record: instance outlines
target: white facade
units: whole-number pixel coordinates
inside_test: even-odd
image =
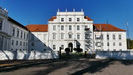
[[[58,11],[56,16],[53,16],[50,20],[49,18],[48,25],[48,30],[47,32],[39,31],[31,31],[33,36],[29,37],[31,38],[35,37],[36,39],[30,41],[30,50],[37,50],[41,51],[46,50],[59,51],[59,48],[62,47],[62,51],[65,51],[65,48],[68,48],[73,49],[78,47],[79,45],[83,50],[84,51],[94,51],[98,50],[103,51],[123,51],[127,50],[126,35],[126,31],[118,28],[114,26],[109,24],[110,27],[108,32],[108,29],[104,28],[101,28],[106,30],[96,31],[97,27],[97,26],[94,25],[93,20],[92,20],[88,17],[85,16],[83,11],[78,12],[72,11],[74,12],[62,12]],[[101,37],[102,35],[102,38],[98,39],[96,38],[100,36]],[[33,47],[32,45],[31,47],[32,43],[36,44]],[[44,35],[48,35],[46,36],[45,37],[46,39],[44,40]],[[100,25],[105,26],[105,24],[101,25],[103,24]],[[45,44],[46,46],[43,45]],[[100,26],[99,24],[98,26]],[[70,45],[71,43],[71,47]],[[110,29],[111,28],[113,29]]]
[[[0,50],[11,50],[15,51],[20,50],[29,50],[44,51],[48,50],[53,51],[59,51],[59,47],[62,47],[62,51],[65,51],[65,48],[68,48],[73,49],[79,47],[83,49],[83,51],[96,51],[94,50],[112,51],[127,50],[126,37],[126,31],[122,30],[123,31],[116,30],[118,31],[112,30],[114,31],[106,31],[106,30],[98,32],[96,31],[95,30],[96,27],[94,25],[93,20],[92,20],[84,14],[83,10],[82,10],[79,12],[75,12],[75,10],[72,12],[62,12],[58,11],[55,17],[52,17],[48,22],[48,28],[45,28],[44,30],[48,29],[46,30],[48,31],[35,31],[37,30],[29,32],[23,25],[22,25],[8,16],[7,10],[2,10],[4,9],[0,8]],[[97,38],[97,36],[101,36],[102,34],[102,38]],[[120,28],[115,28],[118,29]]]
[[[10,22],[8,23],[12,26],[11,29],[12,34],[11,41],[11,46],[10,50],[16,51],[19,50],[28,50],[28,42],[29,36],[28,38],[29,32],[29,31],[24,28],[23,28],[16,24],[12,22]]]
[[[0,50],[9,50],[10,48],[10,44],[11,34],[10,30],[12,29],[10,29],[11,27],[8,23],[8,14],[7,10],[5,10],[0,7]]]
[[[109,32],[105,31],[107,32],[104,31],[103,32],[99,33],[101,32],[94,32],[95,38],[94,36],[95,45],[94,43],[95,47],[96,50],[109,51],[123,51],[127,50],[127,44],[126,41],[127,43],[126,38],[126,32],[124,31],[125,32],[121,31],[122,32],[118,31],[107,31]],[[102,34],[102,39],[97,39],[96,36],[98,33]],[[98,45],[99,43],[99,47]]]
[[[49,49],[47,46],[48,46],[48,33],[46,32],[32,32],[30,33],[30,37],[29,42],[30,40],[29,45],[29,50],[34,51],[32,50],[39,51],[45,51]]]
[[[8,14],[7,10],[5,10],[1,8],[0,9],[0,50],[14,50],[12,51],[17,50],[28,50],[28,36],[29,32],[26,27],[25,27],[16,21],[9,17],[8,18]]]
[[[84,13],[83,11],[79,12],[59,12],[58,10],[56,17],[57,18],[52,21],[49,21],[48,24],[48,30],[49,40],[48,38],[49,42],[49,47],[54,50],[56,51],[59,50],[59,47],[63,47],[63,51],[62,49],[63,52],[65,48],[67,48],[70,43],[73,45],[73,48],[77,48],[77,47],[79,44],[81,49],[82,47],[83,51],[87,50],[91,49],[89,50],[93,50],[93,41],[94,40],[90,40],[90,42],[92,42],[92,43],[90,43],[89,42],[90,47],[89,48],[85,48],[85,42],[87,39],[85,37],[85,27],[88,28],[90,28],[89,32],[90,36],[89,38],[93,38],[93,21],[89,20],[91,21],[89,21],[85,18]]]

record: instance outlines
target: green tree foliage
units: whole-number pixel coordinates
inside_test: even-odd
[[[129,49],[133,49],[133,40],[129,39],[127,39],[127,48]]]
[[[83,51],[81,48],[74,48],[75,51],[79,53]]]

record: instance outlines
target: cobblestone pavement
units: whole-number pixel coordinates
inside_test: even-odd
[[[133,61],[131,60],[126,61],[122,60],[111,60],[107,59],[103,60],[94,59],[80,58],[72,58],[70,59],[64,59],[48,60],[40,60],[24,61],[0,61],[0,75],[133,75]]]

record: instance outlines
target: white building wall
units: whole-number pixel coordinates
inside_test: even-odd
[[[11,34],[10,29],[11,31],[10,27],[12,27],[8,24],[7,20],[8,18],[8,14],[7,10],[5,10],[1,8],[0,9],[0,19],[2,22],[1,28],[2,27],[0,30],[0,50],[9,50],[10,49],[10,45],[8,44],[10,44]]]
[[[30,33],[30,38],[29,42],[30,40],[29,45],[29,50],[34,51],[32,50],[40,51],[44,51],[48,50],[48,33],[46,32],[34,32]]]
[[[28,41],[29,37],[28,39],[29,33],[29,31],[23,28],[18,25],[15,24],[11,22],[9,22],[12,27],[11,28],[12,35],[11,40],[11,45],[10,43],[11,47],[10,50],[15,50],[13,51],[20,50],[28,50]],[[15,29],[14,36],[13,33],[13,29]],[[18,33],[16,32],[19,31],[19,36],[17,36]],[[18,45],[17,43],[18,40]],[[21,32],[22,32],[22,33],[21,34]]]
[[[116,51],[123,50],[127,50],[127,45],[126,36],[126,32],[122,31],[123,32],[117,31],[113,31],[115,32],[111,31],[113,32],[109,31],[107,32],[101,32],[101,33],[103,36],[103,40],[100,40],[94,39],[95,43],[95,49],[97,49],[106,51],[110,50],[108,51]],[[96,42],[98,42],[99,41],[103,43],[103,46],[102,47],[98,47],[96,46]],[[98,33],[99,32],[94,32],[94,35],[97,35]],[[109,40],[107,40],[107,33],[109,36]],[[115,39],[113,39],[113,35],[115,35]],[[121,37],[121,39],[119,39],[119,34]],[[109,46],[107,46],[107,44],[109,41]],[[121,46],[118,44],[121,43]],[[115,45],[112,44],[115,43]],[[94,38],[95,38],[95,37],[94,36]]]
[[[80,43],[80,46],[84,51],[89,49],[85,49],[85,30],[84,30],[86,26],[89,28],[90,28],[91,34],[90,32],[91,36],[90,38],[93,38],[93,21],[87,21],[87,19],[84,19],[84,12],[80,11],[82,12],[57,12],[56,20],[55,18],[53,21],[49,21],[48,27],[49,41],[49,46],[52,50],[53,49],[53,45],[56,45],[56,49],[54,50],[58,51],[60,49],[58,48],[62,46],[60,45],[64,45],[64,49],[63,50],[68,47],[68,44],[71,43],[73,44],[73,48],[76,48],[76,43],[75,39],[76,40]],[[61,39],[61,34],[63,33],[64,35],[64,39]],[[57,35],[56,36],[56,39],[53,39],[53,34]],[[69,37],[68,34],[72,34],[72,38],[67,38]],[[77,39],[77,34],[81,35],[80,36],[80,39]],[[69,30],[69,27],[71,24],[72,30]],[[64,30],[61,30],[61,26],[64,26]],[[79,26],[80,30],[77,30],[77,26],[79,25],[80,27]],[[93,44],[91,44],[92,46],[90,49],[92,50],[93,49]],[[64,20],[62,23],[61,18],[64,18]],[[54,25],[56,28],[56,30],[53,30]],[[70,17],[72,21],[70,23],[69,19]],[[80,21],[77,21],[77,18],[80,18]],[[93,40],[90,41],[93,42]]]

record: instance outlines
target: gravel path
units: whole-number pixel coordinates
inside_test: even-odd
[[[133,61],[131,60],[126,61],[122,60],[108,60],[110,59],[102,60],[95,59],[79,58],[75,58],[71,59],[64,59],[50,60],[46,60],[30,61],[5,61],[0,62],[0,75],[133,75]]]

